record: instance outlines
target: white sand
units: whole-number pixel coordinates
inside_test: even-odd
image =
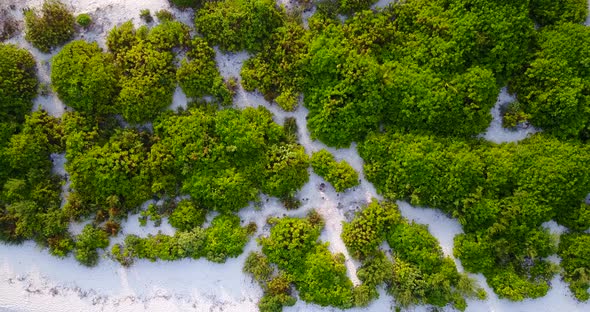
[[[152,263],[145,260],[137,261],[131,268],[124,268],[109,259],[102,259],[97,267],[89,269],[77,264],[72,256],[62,259],[53,257],[30,242],[20,246],[0,245],[0,311],[227,311],[257,311],[256,304],[262,293],[260,288],[241,272],[243,261],[249,252],[261,248],[251,239],[240,257],[228,260],[224,265],[201,260],[188,260]],[[239,212],[245,223],[255,221],[260,228],[255,236],[267,235],[270,229],[265,223],[267,217],[288,215],[301,217],[315,207],[326,220],[326,227],[321,236],[322,240],[329,241],[331,252],[344,252],[349,275],[354,282],[358,282],[355,274],[358,264],[349,257],[340,238],[341,222],[350,219],[355,211],[374,197],[380,199],[375,190],[362,174],[362,161],[354,145],[347,149],[327,149],[339,159],[347,160],[360,174],[362,184],[340,195],[319,176],[311,173],[310,180],[297,195],[302,201],[302,207],[294,211],[285,211],[277,199],[263,196],[259,204],[252,205]],[[139,24],[139,9],[149,8],[152,12],[169,7],[167,0],[69,0],[77,13],[89,12],[97,24],[83,36],[88,40],[97,40],[104,48],[104,35],[114,25],[133,18]],[[488,288],[490,299],[484,302],[470,302],[467,311],[536,311],[590,311],[590,304],[579,304],[572,299],[566,285],[556,278],[549,294],[544,298],[516,303],[498,299]],[[458,222],[433,209],[415,208],[400,201],[400,208],[404,217],[429,225],[431,232],[438,238],[445,254],[452,255],[453,237],[462,231]],[[282,124],[285,117],[295,117],[299,128],[299,136],[308,154],[326,147],[319,142],[311,140],[306,125],[307,110],[300,105],[294,112],[284,112],[276,104],[270,105],[258,94],[246,92],[240,89],[236,98],[236,105],[242,107],[263,105],[272,111],[277,122]],[[238,77],[242,62],[249,57],[248,53],[224,54],[217,51],[216,60],[224,77]],[[134,214],[123,225],[123,234],[173,233],[173,229],[163,220],[162,225],[156,228],[150,221],[146,227],[139,227],[138,216]],[[495,142],[520,140],[534,130],[528,130],[514,134],[497,127],[499,112],[491,111],[495,118],[484,137]],[[36,104],[59,116],[65,110],[55,95],[37,99]],[[381,297],[367,308],[350,311],[389,311],[393,300],[381,290]],[[284,311],[339,311],[331,308],[322,308],[299,301],[296,305]],[[11,41],[32,51],[40,64],[52,56],[40,53],[23,40],[22,35]],[[185,107],[187,99],[178,88],[175,94],[173,107]],[[64,155],[54,155],[55,171],[63,175]],[[43,82],[49,82],[49,66],[42,65],[39,74]],[[191,22],[191,10],[184,12],[175,12],[186,24]],[[71,224],[70,229],[73,234],[79,233],[86,222]],[[41,0],[19,1],[18,7],[32,6],[42,2]],[[561,229],[556,224],[548,223],[548,227],[557,232]],[[499,103],[509,97],[504,90],[499,97]],[[418,307],[415,311],[426,311],[427,307]],[[478,275],[481,284],[487,287],[482,277]],[[1,4],[17,0],[0,0]],[[121,234],[113,243],[122,239]]]
[[[493,119],[490,125],[484,134],[479,135],[489,141],[497,143],[512,142],[516,142],[524,139],[531,134],[540,131],[532,126],[520,126],[515,130],[507,129],[502,127],[502,119],[500,110],[502,106],[506,105],[509,103],[516,101],[516,99],[514,95],[509,94],[506,87],[505,87],[500,90],[497,101],[491,112]]]

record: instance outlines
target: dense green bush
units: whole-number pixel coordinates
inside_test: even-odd
[[[278,27],[269,40],[255,57],[246,60],[241,70],[242,83],[245,90],[249,91],[253,91],[257,89],[270,101],[274,100],[283,109],[289,111],[294,110],[298,103],[299,97],[303,87],[304,70],[308,41],[308,36],[309,32],[306,32],[302,25],[292,22],[287,22],[284,26]]]
[[[50,154],[61,152],[63,148],[61,140],[61,127],[57,119],[50,116],[43,112],[36,112],[26,117],[22,127],[10,127],[3,135],[7,140],[0,143],[0,240],[10,242],[20,242],[27,239],[32,239],[42,246],[48,247],[51,253],[61,257],[66,256],[73,247],[72,239],[68,233],[67,217],[60,208],[61,200],[60,196],[62,178],[53,174]]]
[[[329,252],[327,244],[318,242],[320,232],[323,227],[323,221],[319,219],[317,214],[312,213],[306,219],[290,218],[272,219],[268,221],[273,225],[269,237],[263,237],[259,241],[262,246],[262,252],[267,256],[269,261],[277,265],[279,269],[292,277],[292,281],[297,289],[302,300],[325,306],[335,306],[341,308],[350,308],[353,304],[353,285],[346,275],[346,268],[344,264],[344,258],[342,254],[334,255]],[[285,302],[292,304],[291,302],[282,300],[277,303],[273,302],[280,298],[263,298],[259,304],[261,308],[269,309],[269,311],[280,311]],[[272,280],[269,284],[269,291],[272,295]],[[284,282],[280,285],[289,284]],[[267,305],[273,307],[271,310]],[[286,289],[285,285],[281,289]]]
[[[196,227],[202,225],[205,219],[206,210],[199,207],[193,201],[189,200],[181,200],[176,206],[170,216],[168,220],[171,225],[178,230],[183,231],[189,231]]]
[[[114,101],[118,91],[118,73],[113,63],[114,61],[112,56],[103,52],[97,43],[89,43],[78,39],[66,45],[53,59],[51,76],[53,88],[64,103],[76,110],[94,115],[103,115],[116,112]]]
[[[25,20],[26,32],[25,39],[42,52],[46,53],[72,39],[75,34],[75,19],[71,11],[63,3],[58,0],[45,0],[39,13],[34,9],[25,10]]]
[[[36,75],[36,67],[35,60],[31,53],[14,45],[8,44],[0,44],[0,122],[15,121],[22,122],[26,113],[30,111],[32,107],[32,100],[36,96],[38,81]]]
[[[531,14],[537,23],[541,25],[550,25],[567,22],[580,23],[584,21],[588,15],[588,5],[587,1],[583,0],[530,0],[530,8]]]
[[[247,50],[252,52],[261,50],[265,42],[269,39],[276,28],[282,25],[285,14],[276,8],[276,3],[272,0],[229,0],[227,1],[219,1],[207,2],[196,14],[195,23],[197,31],[205,37],[207,41],[214,45],[218,45],[222,50],[231,51]]]
[[[385,240],[387,235],[393,226],[401,222],[401,216],[397,207],[394,203],[388,202],[380,203],[374,199],[369,205],[359,212],[358,212],[352,222],[343,224],[342,239],[350,253],[355,257],[363,259],[374,254],[377,250],[380,244]]]
[[[572,233],[562,235],[560,240],[558,253],[561,258],[560,264],[563,269],[563,276],[565,281],[569,283],[569,287],[576,298],[581,301],[587,301],[590,297],[589,289],[590,285],[590,249],[587,247],[590,246],[590,234],[584,233]]]
[[[337,192],[341,192],[346,190],[359,184],[358,174],[356,172],[347,162],[343,160],[339,162],[336,161],[333,155],[326,150],[324,149],[312,154],[311,161],[311,165],[315,173],[324,178],[328,182],[333,185]]]
[[[248,108],[243,110],[228,109],[215,112],[209,112],[197,109],[190,109],[188,113],[180,115],[172,115],[155,123],[154,127],[158,142],[152,148],[153,167],[156,171],[154,185],[164,189],[175,189],[177,184],[181,184],[181,189],[206,208],[217,210],[221,212],[236,211],[257,198],[259,190],[278,197],[290,195],[306,183],[308,179],[308,158],[300,145],[287,144],[283,128],[273,122],[270,112],[263,108]]]
[[[534,32],[534,24],[528,16],[528,2],[436,1],[414,0],[397,3],[391,7],[377,12],[368,11],[358,12],[342,25],[320,15],[310,20],[311,39],[305,64],[304,103],[309,110],[308,125],[311,136],[335,147],[347,147],[352,142],[364,139],[366,134],[383,126],[400,130],[426,132],[448,136],[470,137],[485,130],[491,120],[489,112],[496,100],[499,85],[521,69],[529,51]]]
[[[514,78],[510,86],[516,93],[525,113],[529,114],[531,123],[560,138],[580,138],[587,141],[590,137],[590,102],[588,98],[588,91],[590,87],[590,70],[586,64],[590,59],[590,30],[582,25],[567,23],[556,26],[544,28],[540,31],[537,39],[539,48],[523,73]]]
[[[213,95],[221,104],[228,105],[232,104],[233,93],[226,85],[218,70],[215,60],[215,52],[201,37],[195,37],[190,43],[187,55],[188,61],[184,59],[177,71],[176,76],[180,86],[188,97],[193,98],[200,98],[206,95]]]
[[[436,238],[430,234],[426,226],[410,223],[402,218],[396,205],[388,202],[379,203],[375,200],[354,217],[351,223],[345,223],[343,227],[342,238],[349,251],[358,256],[362,256],[363,262],[357,274],[363,285],[356,292],[362,304],[378,296],[376,287],[384,283],[387,287],[389,293],[393,294],[397,304],[403,307],[419,304],[430,304],[436,306],[443,307],[449,304],[460,310],[464,310],[466,306],[466,298],[475,298],[478,294],[483,292],[465,275],[458,272],[452,259],[444,256]],[[392,250],[394,261],[390,261],[384,253],[379,250],[379,246],[386,239]]]
[[[101,229],[97,229],[91,225],[86,225],[80,235],[76,236],[75,251],[75,258],[82,264],[88,266],[94,266],[98,263],[99,257],[97,249],[103,249],[107,247],[109,242],[108,234]]]
[[[455,255],[460,258],[465,269],[472,272],[483,272],[498,295],[515,300],[544,295],[549,288],[548,284],[556,270],[545,258],[555,252],[556,244],[548,230],[541,227],[542,223],[555,218],[557,222],[576,230],[584,230],[590,226],[586,205],[580,203],[588,193],[589,177],[583,173],[589,171],[590,161],[586,145],[562,142],[540,135],[536,135],[518,144],[493,145],[482,142],[465,142],[415,135],[390,134],[373,136],[359,147],[360,154],[366,160],[365,173],[381,193],[390,199],[408,200],[413,204],[439,208],[457,218],[466,232],[455,237]]]

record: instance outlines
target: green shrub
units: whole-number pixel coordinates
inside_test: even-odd
[[[96,228],[91,225],[86,225],[81,234],[76,237],[75,250],[75,258],[82,264],[88,266],[95,266],[98,262],[98,253],[97,249],[103,249],[107,247],[109,243],[108,234],[101,229]]]
[[[118,74],[111,55],[103,53],[97,43],[91,43],[81,40],[76,40],[66,45],[53,59],[51,76],[53,88],[64,103],[78,111],[88,113],[92,115],[104,115],[116,112],[114,102],[118,92]]]
[[[577,23],[582,23],[588,15],[588,5],[586,1],[582,0],[558,0],[554,1],[546,0],[531,0],[530,7],[531,14],[535,21],[542,26],[568,22]]]
[[[178,230],[183,231],[189,231],[196,227],[202,225],[205,220],[205,216],[206,212],[204,209],[197,207],[193,201],[187,200],[181,200],[177,205],[174,210],[170,215],[168,220],[171,225]]]
[[[219,215],[213,219],[211,226],[207,228],[204,249],[205,256],[208,260],[216,262],[224,262],[229,257],[236,257],[241,254],[245,245],[248,241],[249,235],[246,228],[240,227],[240,217],[233,215]]]
[[[342,192],[349,188],[353,187],[359,184],[359,180],[357,172],[345,161],[336,162],[333,155],[326,150],[324,149],[312,154],[311,161],[311,165],[315,173],[324,178],[328,182],[333,185],[337,192]]]
[[[558,254],[561,258],[560,264],[563,269],[562,275],[565,281],[569,284],[569,288],[577,299],[581,301],[587,301],[590,297],[589,289],[590,285],[590,251],[588,247],[590,243],[590,234],[584,233],[571,233],[562,235],[560,240]]]
[[[90,15],[85,13],[81,14],[76,17],[76,21],[78,24],[79,25],[85,28],[88,27],[92,23],[92,19]]]
[[[4,122],[13,121],[22,122],[26,113],[30,111],[32,107],[32,100],[36,96],[38,83],[36,75],[36,63],[31,53],[12,44],[0,44],[0,91],[0,122]]]
[[[75,33],[75,19],[72,13],[63,3],[58,0],[45,0],[40,11],[41,15],[34,9],[25,11],[25,20],[26,32],[25,39],[42,52],[49,53],[52,49],[57,47],[72,39]]]
[[[188,7],[192,8],[196,8],[201,6],[202,4],[208,2],[204,0],[169,0],[170,3],[181,8],[188,8]]]
[[[189,44],[189,50],[187,54],[188,61],[183,60],[179,69],[177,70],[176,77],[185,94],[189,97],[194,98],[200,98],[206,95],[213,95],[221,103],[225,105],[231,105],[233,94],[226,86],[219,72],[214,58],[215,54],[214,50],[208,45],[206,41],[199,37],[195,37]]]
[[[266,256],[259,252],[251,252],[246,259],[244,265],[243,272],[250,274],[259,284],[264,284],[270,280],[274,270],[271,266]]]
[[[341,236],[344,243],[351,254],[357,258],[364,258],[377,252],[379,246],[386,238],[386,234],[390,231],[392,227],[401,222],[402,219],[396,204],[389,202],[380,203],[374,199],[370,204],[361,211],[357,213],[352,222],[343,224],[343,230]]]
[[[197,31],[205,37],[207,41],[214,45],[219,46],[222,50],[231,51],[247,50],[252,52],[261,50],[265,41],[269,39],[275,29],[283,23],[283,13],[276,9],[276,3],[271,0],[231,0],[227,1],[221,1],[207,2],[202,9],[197,11],[195,22]]]

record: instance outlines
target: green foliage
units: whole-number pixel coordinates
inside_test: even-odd
[[[358,173],[345,161],[336,162],[333,155],[326,150],[323,149],[312,154],[311,161],[311,165],[315,173],[324,178],[328,182],[333,185],[337,192],[342,192],[349,188],[353,187],[359,184]]]
[[[282,25],[284,17],[281,11],[277,10],[275,1],[270,0],[231,0],[227,1],[219,1],[207,2],[202,9],[198,10],[196,14],[195,24],[197,31],[205,37],[207,41],[214,45],[219,46],[222,50],[231,51],[247,50],[253,52],[261,50],[265,41],[269,40],[276,28]]]
[[[427,227],[413,223],[409,224],[402,218],[396,205],[389,202],[380,203],[376,199],[355,216],[352,222],[343,224],[342,238],[350,253],[364,261],[356,274],[363,283],[354,290],[355,302],[360,305],[366,305],[369,301],[378,297],[377,287],[382,284],[386,285],[388,290],[394,297],[399,305],[405,307],[418,304],[429,304],[441,307],[451,304],[457,309],[464,310],[466,306],[465,298],[475,298],[480,290],[476,284],[465,275],[459,274],[452,259],[444,256],[436,238],[430,234]],[[392,250],[394,258],[393,262],[378,248],[386,239]]]
[[[92,23],[92,19],[90,15],[85,13],[81,14],[79,14],[76,18],[76,22],[81,26],[85,28],[87,28]]]
[[[127,236],[123,245],[116,245],[111,251],[113,258],[122,264],[128,266],[132,264],[135,258],[146,259],[153,261],[160,260],[171,261],[183,258],[191,258],[196,259],[204,257],[211,261],[223,263],[229,257],[236,257],[241,253],[251,234],[246,227],[241,227],[239,217],[232,215],[219,215],[213,219],[211,226],[207,228],[195,227],[188,231],[178,231],[172,236],[165,235],[160,233],[143,238],[132,235]]]
[[[558,253],[561,258],[560,264],[563,269],[563,277],[565,281],[569,283],[570,289],[576,298],[581,301],[587,301],[590,297],[589,289],[590,285],[590,250],[588,247],[590,243],[590,234],[584,233],[571,233],[562,235],[560,240]]]
[[[228,215],[222,214],[213,219],[211,226],[207,228],[204,249],[204,255],[208,260],[216,262],[224,262],[229,257],[236,257],[242,253],[243,249],[249,238],[247,229],[240,227],[240,217],[233,215]]]
[[[324,223],[319,219],[317,214],[312,213],[306,219],[292,218],[288,217],[268,220],[273,226],[269,237],[260,238],[259,242],[262,246],[262,251],[269,261],[275,264],[290,277],[298,290],[300,298],[305,301],[312,302],[324,306],[335,306],[341,308],[350,308],[353,304],[353,290],[352,283],[346,275],[346,268],[344,264],[344,256],[340,254],[336,255],[330,254],[326,244],[318,242],[319,235]],[[275,279],[267,283],[269,298],[263,298],[259,304],[260,308],[279,312],[281,308],[287,301],[274,302],[279,299],[270,297],[287,291],[289,280],[283,281]]]
[[[145,22],[149,24],[149,23],[153,22],[153,18],[149,9],[142,9],[140,12],[140,18]]]
[[[51,154],[61,152],[62,148],[61,139],[61,127],[57,119],[50,116],[43,112],[35,112],[27,117],[19,130],[16,126],[8,128],[3,135],[7,140],[0,142],[0,240],[11,242],[19,242],[26,239],[33,239],[43,246],[49,247],[51,252],[58,256],[65,256],[71,249],[72,245],[67,230],[67,219],[60,209],[61,178],[52,173],[52,167]]]
[[[540,32],[537,40],[539,48],[523,73],[514,78],[510,86],[517,94],[525,113],[529,114],[531,123],[560,138],[580,138],[586,140],[590,137],[590,102],[588,98],[590,71],[586,65],[590,57],[590,49],[588,45],[590,41],[590,30],[582,25],[566,23],[557,26],[544,28]]]
[[[273,273],[273,269],[270,264],[268,258],[259,252],[251,252],[246,259],[244,265],[243,271],[249,274],[259,283],[263,284],[270,280]]]
[[[131,123],[141,123],[149,120],[153,120],[160,112],[171,104],[175,85],[175,71],[173,63],[174,57],[172,53],[167,51],[158,51],[150,44],[139,40],[139,43],[131,48],[121,56],[121,67],[122,71],[119,82],[121,89],[117,99],[117,103],[125,120]]]
[[[304,78],[304,67],[308,42],[308,35],[302,25],[292,22],[288,22],[284,26],[278,27],[269,40],[264,46],[261,52],[254,57],[246,60],[241,70],[242,83],[245,90],[250,91],[257,89],[264,94],[265,98],[270,101],[275,100],[278,105],[285,110],[290,111],[294,110],[298,103],[299,94],[302,91]]]
[[[109,243],[108,234],[101,229],[96,228],[91,225],[86,225],[80,235],[76,236],[75,249],[75,258],[82,264],[90,267],[94,266],[98,263],[99,257],[97,249],[103,249],[107,247]]]
[[[351,14],[357,11],[369,9],[375,2],[378,2],[375,0],[338,0],[338,2],[339,6],[338,11],[343,14]]]
[[[193,109],[182,115],[171,115],[162,119],[154,124],[157,142],[153,147],[150,156],[156,179],[153,188],[175,189],[177,184],[181,184],[181,188],[204,207],[222,212],[236,211],[257,198],[259,190],[273,196],[282,197],[293,193],[307,182],[308,178],[307,168],[308,160],[301,146],[286,143],[283,129],[272,121],[271,113],[263,108],[248,108],[244,110],[227,109],[216,112]]]
[[[196,8],[202,5],[202,3],[207,2],[203,0],[169,0],[171,4],[172,4],[181,8],[188,8],[186,7]]]
[[[529,50],[529,46],[534,33],[533,23],[528,16],[528,4],[492,1],[434,1],[415,0],[396,3],[389,8],[376,12],[367,11],[359,12],[341,25],[321,15],[309,22],[312,34],[308,49],[304,87],[304,104],[309,109],[308,126],[311,136],[335,147],[347,147],[352,142],[364,139],[367,134],[384,126],[402,131],[417,131],[449,136],[470,137],[485,130],[491,120],[490,110],[495,103],[499,84],[504,82],[521,68]]]
[[[63,3],[58,0],[46,0],[43,3],[40,13],[33,9],[26,10],[24,13],[26,32],[25,39],[42,52],[46,53],[72,39],[75,34],[75,19],[71,11]]]
[[[86,213],[102,210],[105,215],[110,208],[127,211],[136,207],[149,198],[151,193],[147,159],[150,145],[148,134],[131,129],[121,130],[117,128],[111,137],[102,142],[98,141],[97,129],[90,125],[85,125],[86,121],[77,115],[73,114],[67,117],[66,126],[66,155],[67,161],[66,168],[70,175],[71,186],[85,207]],[[116,203],[112,203],[111,199],[116,199]]]
[[[537,23],[543,26],[569,22],[576,23],[582,23],[588,15],[588,5],[586,1],[582,0],[559,0],[555,1],[545,0],[531,0],[530,6],[531,14]]]
[[[215,60],[215,52],[201,37],[195,37],[190,43],[190,48],[187,54],[188,61],[183,60],[179,69],[177,70],[176,77],[185,94],[189,97],[194,98],[200,98],[206,95],[213,95],[221,104],[228,105],[232,104],[233,93],[225,84],[217,68]]]
[[[118,74],[111,55],[104,53],[97,43],[91,43],[81,40],[77,40],[68,44],[53,58],[51,75],[53,88],[64,103],[78,111],[96,115],[103,115],[115,112],[114,101],[118,91]]]
[[[344,224],[341,236],[344,243],[349,251],[354,257],[362,259],[372,255],[377,251],[378,247],[386,238],[386,234],[390,231],[392,227],[401,222],[401,216],[396,204],[391,202],[386,202],[380,203],[374,199],[369,205],[359,212],[358,212],[352,222]]]
[[[36,67],[35,60],[31,53],[14,45],[0,43],[0,123],[11,121],[22,122],[26,113],[30,111],[32,107],[32,100],[36,96],[38,83],[36,75]]]
[[[498,294],[516,300],[544,295],[555,270],[545,258],[555,252],[556,243],[547,230],[540,226],[555,217],[557,222],[577,230],[587,229],[590,225],[586,205],[580,202],[588,192],[589,178],[582,172],[587,172],[589,164],[587,146],[576,143],[561,142],[546,136],[536,135],[518,144],[493,145],[482,142],[466,142],[415,135],[388,134],[371,136],[367,141],[359,146],[360,155],[366,160],[365,171],[368,178],[386,198],[407,200],[416,205],[437,207],[458,218],[466,233],[455,237],[455,255],[460,258],[465,269],[472,272],[481,272],[489,279],[495,281],[491,285]],[[415,232],[407,237],[420,237]]]
[[[177,205],[174,210],[170,215],[168,220],[171,225],[178,230],[183,231],[189,231],[194,228],[202,225],[205,220],[205,216],[206,212],[204,209],[197,207],[193,201],[187,200],[181,200]]]

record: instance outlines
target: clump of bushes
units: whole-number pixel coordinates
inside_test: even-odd
[[[206,41],[199,37],[195,37],[190,43],[187,55],[188,60],[183,60],[180,67],[177,71],[176,76],[179,83],[184,92],[188,97],[195,98],[200,98],[206,95],[213,95],[218,101],[224,105],[231,105],[234,93],[227,86],[219,72],[215,60],[215,51],[208,45]]]
[[[103,52],[96,42],[91,43],[81,40],[77,40],[67,44],[53,59],[51,76],[53,88],[64,103],[78,111],[87,113],[91,115],[104,115],[116,112],[115,101],[119,91],[118,74],[112,55]]]
[[[86,225],[81,234],[76,237],[75,250],[75,258],[82,264],[88,266],[95,266],[98,262],[99,257],[97,249],[103,249],[107,247],[109,242],[108,234],[103,230],[90,225]]]
[[[208,228],[194,227],[189,230],[179,230],[172,237],[161,233],[143,238],[133,235],[128,235],[123,244],[115,244],[111,251],[113,258],[126,266],[131,265],[135,259],[147,259],[151,261],[162,260],[171,261],[183,258],[191,258],[196,259],[204,257],[211,261],[223,263],[229,257],[237,257],[242,251],[249,238],[253,234],[252,227],[241,227],[239,216],[223,214],[215,217]]]
[[[244,65],[241,70],[242,84],[246,91],[253,91],[257,89],[261,92],[268,101],[275,101],[283,110],[291,111],[295,109],[298,103],[299,97],[303,87],[304,77],[304,66],[307,55],[306,55],[310,33],[305,31],[302,25],[294,22],[287,22],[284,26],[278,27],[269,40],[264,46],[261,52],[245,61]]]
[[[429,233],[427,227],[413,223],[409,223],[402,218],[396,205],[388,202],[380,203],[375,200],[356,215],[352,222],[344,224],[342,238],[349,251],[364,261],[358,272],[358,277],[364,283],[357,293],[358,304],[365,304],[370,300],[378,297],[376,287],[383,283],[387,286],[388,292],[394,296],[396,303],[403,307],[419,304],[430,304],[439,307],[443,307],[450,304],[461,311],[466,309],[466,298],[485,297],[485,292],[479,288],[464,274],[459,273],[452,259],[444,256],[436,238]],[[392,250],[393,262],[379,250],[379,245],[386,239]]]
[[[456,236],[454,253],[460,260],[467,271],[483,273],[491,286],[499,296],[515,300],[540,297],[548,292],[550,279],[556,272],[556,267],[545,259],[556,251],[556,242],[548,230],[542,227],[543,223],[553,219],[575,231],[585,231],[589,226],[588,205],[581,203],[588,193],[589,177],[583,173],[590,170],[590,158],[587,145],[574,142],[562,142],[550,137],[538,134],[516,144],[496,145],[479,141],[469,142],[418,135],[388,133],[372,136],[359,146],[360,155],[365,159],[365,173],[379,191],[391,200],[406,200],[415,205],[436,207],[456,217],[463,226],[465,233]],[[562,181],[569,181],[566,186]]]
[[[357,172],[344,160],[337,162],[332,154],[326,150],[324,149],[312,154],[311,161],[311,165],[315,173],[324,178],[328,182],[333,185],[337,192],[341,192],[346,190],[359,184],[359,180]]]
[[[72,39],[75,33],[75,19],[73,14],[63,3],[58,0],[45,0],[41,8],[40,15],[35,9],[25,10],[25,22],[26,30],[25,39],[42,52],[49,53],[52,49],[57,47]]]
[[[335,306],[341,308],[348,308],[353,306],[353,285],[346,275],[346,269],[343,255],[334,255],[330,253],[325,243],[318,242],[320,232],[323,227],[323,222],[317,213],[313,212],[306,218],[302,219],[285,217],[280,219],[270,219],[269,221],[273,226],[269,237],[264,237],[259,240],[264,256],[258,254],[250,257],[256,258],[267,257],[269,262],[276,264],[279,270],[278,277],[268,280],[267,268],[253,265],[254,261],[247,261],[244,270],[259,278],[265,290],[265,294],[259,303],[259,307],[268,311],[280,311],[283,305],[293,305],[295,300],[290,297],[290,284],[294,284],[302,300],[325,306]]]
[[[525,113],[530,116],[530,121],[533,125],[542,129],[546,132],[563,139],[571,139],[590,140],[590,102],[587,96],[590,78],[590,71],[585,64],[590,57],[590,29],[584,25],[568,23],[564,23],[553,26],[541,28],[537,37],[538,48],[527,65],[525,70],[511,81],[510,88],[516,93]]]
[[[14,121],[18,122],[22,122],[26,113],[30,111],[32,107],[32,100],[36,96],[38,83],[36,72],[36,65],[35,60],[31,53],[14,45],[0,43],[0,91],[0,122]]]

